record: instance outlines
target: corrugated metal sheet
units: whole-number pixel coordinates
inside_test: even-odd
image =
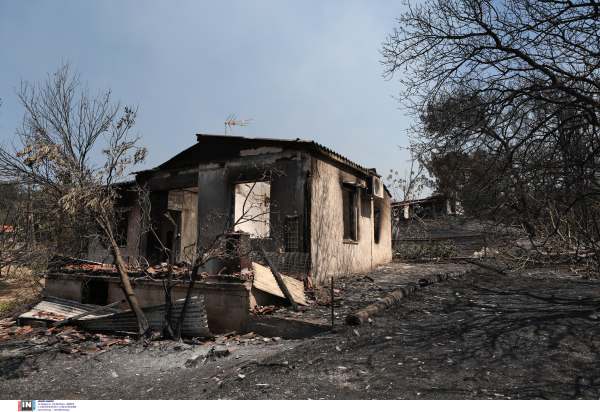
[[[84,304],[74,301],[60,298],[53,296],[47,296],[44,300],[36,305],[29,311],[19,316],[19,318],[24,318],[41,319],[36,317],[32,316],[41,311],[54,313],[60,316],[73,317],[100,307],[96,305]],[[123,312],[122,310],[111,308],[109,308],[81,318],[80,320],[87,320],[112,314]]]
[[[130,309],[117,314],[107,315],[84,321],[77,322],[88,329],[98,331],[127,331],[136,332],[138,329],[134,314]],[[205,334],[209,332],[206,313],[203,301],[203,296],[199,296],[191,298],[184,323],[182,327],[182,334],[189,336],[197,336]],[[152,330],[162,330],[164,323],[164,319],[166,307],[164,303],[142,308]],[[175,319],[180,315],[185,299],[172,301],[172,308],[173,318]]]
[[[91,330],[100,331],[124,331],[137,332],[138,328],[133,311],[110,308],[85,317],[73,322]],[[33,315],[41,311],[54,313],[59,316],[74,317],[99,307],[95,305],[84,304],[74,301],[51,296],[47,296],[44,301],[39,303],[26,313],[19,317],[37,319]],[[182,334],[188,336],[200,336],[209,333],[206,313],[202,296],[191,298],[182,330]],[[150,328],[154,330],[161,330],[164,323],[164,316],[166,307],[165,303],[154,305],[142,309],[147,318]],[[176,319],[179,315],[183,306],[184,299],[173,301],[173,318]]]

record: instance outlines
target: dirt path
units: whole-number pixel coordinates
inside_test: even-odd
[[[424,288],[399,304],[372,318],[372,322],[353,328],[338,324],[337,332],[299,341],[281,341],[277,344],[247,344],[227,357],[192,368],[185,367],[187,360],[203,355],[209,347],[165,343],[151,350],[140,345],[123,346],[102,354],[69,358],[41,337],[36,341],[0,343],[0,393],[3,399],[31,398],[38,399],[393,399],[598,399],[600,395],[600,322],[596,313],[600,313],[600,283],[596,280],[585,280],[566,273],[538,273],[503,275],[491,273],[465,274],[459,278]],[[374,282],[382,295],[392,291],[393,287]]]

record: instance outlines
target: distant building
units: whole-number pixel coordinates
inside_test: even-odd
[[[391,203],[392,213],[392,238],[397,240],[400,236],[400,222],[416,218],[423,219],[430,219],[443,216],[455,216],[464,214],[459,200],[455,196],[449,197],[439,195],[435,195],[426,198],[402,202],[395,202]]]
[[[393,202],[391,205],[393,211],[393,216],[397,217],[400,219],[409,219],[413,217],[426,218],[433,218],[437,216],[448,215],[462,215],[463,211],[459,200],[455,197],[447,197],[439,195],[435,195],[422,199],[413,200],[405,202]]]

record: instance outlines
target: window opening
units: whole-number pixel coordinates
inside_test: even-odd
[[[249,182],[235,184],[235,201],[234,220],[235,224],[234,228],[235,232],[240,230],[245,232],[250,233],[251,238],[268,238],[270,235],[270,182]]]
[[[173,245],[173,235],[176,227],[173,224],[166,216],[168,213],[177,225],[177,233],[181,234],[182,230],[181,219],[182,212],[179,211],[166,209],[163,214],[162,221],[162,232],[161,241],[165,248],[174,253],[174,258],[176,262],[181,260],[181,236],[177,237],[175,245]],[[161,254],[161,261],[164,262],[168,261],[169,257],[165,250]]]
[[[375,201],[374,204],[373,226],[374,228],[374,241],[377,245],[378,244],[380,240],[380,207],[379,202]]]
[[[296,214],[296,216],[286,216],[284,223],[284,246],[286,252],[299,252],[299,218]]]
[[[344,233],[344,241],[357,241],[357,230],[356,219],[357,215],[356,204],[356,192],[351,189],[343,188],[343,211]]]
[[[108,304],[108,288],[109,282],[92,280],[84,283],[83,288],[83,303],[86,304],[100,305],[103,306]]]

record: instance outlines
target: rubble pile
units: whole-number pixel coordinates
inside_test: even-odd
[[[48,271],[48,273],[56,273],[69,274],[82,275],[103,276],[107,276],[116,275],[116,271],[115,267],[109,265],[93,264],[73,264],[64,266],[57,268],[53,268]]]
[[[252,270],[244,269],[240,272],[236,272],[231,274],[223,273],[227,268],[223,268],[218,274],[212,275],[205,273],[201,273],[200,276],[217,280],[222,280],[226,282],[229,281],[236,281],[243,280],[241,281],[252,280],[254,277],[254,273]]]
[[[50,269],[48,273],[94,276],[99,277],[114,277],[118,276],[117,272],[115,267],[110,265],[92,264],[72,264],[63,267]],[[167,276],[168,272],[168,265],[162,265],[149,266],[145,265],[125,265],[128,275],[134,278],[146,277],[155,278],[163,278]],[[217,278],[225,281],[230,280],[252,280],[254,276],[253,270],[244,269],[240,272],[229,274],[224,273],[225,267],[220,273],[213,275],[204,272],[198,274],[203,278]],[[180,277],[189,273],[189,269],[183,265],[174,265],[173,270],[174,277]]]
[[[272,312],[285,312],[289,309],[284,306],[271,305],[267,306],[261,306],[257,305],[252,311],[253,315],[266,315]],[[310,309],[306,306],[299,306],[300,313],[303,313]]]
[[[315,286],[310,278],[307,277],[302,279],[304,286],[304,290],[307,306],[299,305],[299,312],[295,312],[291,306],[270,305],[260,306],[255,306],[252,311],[253,315],[257,316],[272,315],[286,317],[301,317],[305,320],[318,321],[319,323],[322,319],[322,313],[311,313],[311,309],[319,307],[331,307],[331,288],[327,286]],[[340,289],[334,288],[334,295],[333,304],[335,308],[339,308],[345,304],[345,300]]]
[[[124,337],[120,336],[112,335],[95,334],[82,330],[76,326],[68,326],[34,329],[30,325],[22,326],[16,325],[17,319],[5,319],[0,325],[0,341],[9,340],[27,334],[32,337],[43,333],[47,338],[47,342],[49,346],[57,345],[59,352],[67,354],[74,358],[76,354],[86,354],[106,352],[110,346],[117,344],[129,344],[134,341],[128,336]],[[53,317],[49,317],[45,319],[58,320],[65,317]]]
[[[145,266],[141,266],[131,267],[135,270],[140,270],[144,273],[153,277],[162,277],[167,275],[169,271],[167,266],[155,265],[156,266],[149,267]],[[183,275],[188,273],[187,267],[182,267],[175,265],[173,267],[173,275],[178,276]]]
[[[107,351],[114,345],[128,345],[134,341],[128,336],[125,337],[119,336],[99,334],[94,334],[81,330],[76,327],[66,327],[59,331],[56,335],[52,335],[53,331],[50,329],[45,332],[48,336],[48,345],[57,345],[60,352],[69,355],[66,357],[74,358],[78,355],[86,355],[96,353],[103,353]]]
[[[63,315],[59,315],[53,312],[47,312],[42,310],[32,315],[33,318],[49,320],[55,320],[57,321],[67,319],[67,317]]]
[[[267,344],[267,345],[276,344],[281,341],[281,338],[277,337],[270,338],[264,337],[252,332],[245,334],[239,335],[234,332],[229,332],[220,335],[216,335],[209,337],[199,337],[184,341],[185,343],[198,345],[209,346],[213,345],[218,346],[232,347],[237,346],[243,346]],[[231,350],[229,351],[232,352],[237,349]]]
[[[314,306],[331,306],[331,288],[325,285],[321,287],[314,286],[311,279],[307,277],[303,279],[305,291],[305,294],[309,297],[306,302]],[[339,289],[334,288],[334,297],[333,302],[334,306],[338,306],[342,305],[344,300]]]
[[[272,305],[268,306],[262,306],[256,305],[252,311],[253,315],[265,315],[277,309],[285,309],[285,307],[281,306]]]
[[[329,296],[325,296],[315,300],[312,304],[314,306],[323,306],[327,307],[332,305],[331,297]],[[334,297],[333,302],[334,307],[338,307],[340,306],[344,303],[342,298],[338,290],[337,296],[335,296],[335,291],[334,293]],[[334,289],[334,291],[337,290],[338,289]]]
[[[72,264],[65,266],[49,270],[49,273],[95,276],[102,277],[115,277],[118,275],[115,267],[110,265],[92,264]],[[125,265],[128,275],[135,278],[148,276],[153,278],[156,277],[165,277],[168,273],[168,269],[166,266],[158,265],[153,266],[141,265]],[[176,265],[173,268],[173,272],[176,277],[188,273],[188,268]]]
[[[12,318],[8,318],[0,321],[0,341],[8,340],[14,338],[14,337],[31,331],[32,327],[28,325],[22,327],[17,325],[17,320]]]
[[[267,345],[273,345],[281,342],[281,338],[277,337],[269,338],[261,336],[252,332],[240,335],[232,332],[204,337],[197,337],[178,342],[162,338],[162,333],[153,335],[161,337],[157,340],[148,339],[136,340],[134,334],[121,333],[105,334],[90,332],[76,326],[67,325],[56,327],[34,329],[30,326],[17,326],[17,318],[9,318],[0,321],[0,341],[13,339],[25,334],[31,337],[42,335],[46,337],[48,346],[53,346],[61,353],[66,354],[68,358],[74,359],[81,355],[101,354],[117,346],[130,345],[140,345],[147,350],[184,350],[199,345],[215,348],[213,352],[216,358],[227,356],[244,346]]]

